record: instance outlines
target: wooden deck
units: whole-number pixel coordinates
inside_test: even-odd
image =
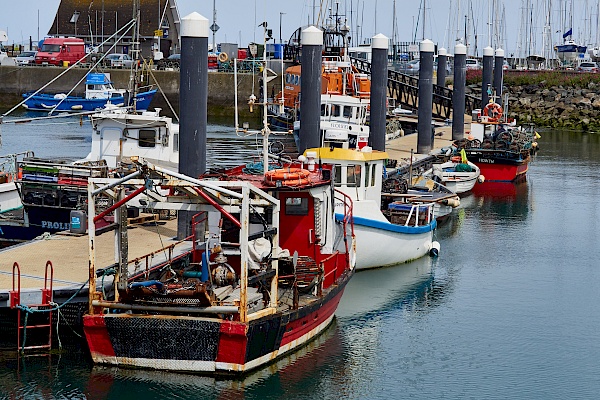
[[[36,240],[0,251],[0,293],[5,293],[12,290],[12,270],[14,261],[19,264],[21,273],[21,290],[35,290],[43,287],[46,261],[50,260],[54,267],[54,288],[67,288],[80,287],[88,278],[88,235],[74,235],[65,232],[53,235],[46,239]],[[151,223],[136,225],[131,225],[128,231],[129,239],[129,260],[138,258],[175,243],[177,220],[168,221],[159,221],[158,225]],[[96,268],[102,268],[115,263],[114,242],[114,232],[108,232],[96,237]],[[156,254],[151,260],[155,264],[166,259],[166,254],[162,252]]]

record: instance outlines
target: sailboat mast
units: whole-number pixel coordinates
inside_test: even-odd
[[[423,20],[422,35],[422,39],[425,40],[426,22],[426,0],[423,0]]]
[[[396,44],[398,43],[397,32],[396,8],[396,0],[394,0],[393,3],[393,22],[392,43],[392,47],[393,59],[395,63],[397,60],[397,48]]]
[[[492,9],[493,3],[494,2],[490,1],[488,3],[488,46],[491,47],[492,47]]]
[[[597,47],[598,45],[598,33],[600,30],[600,0],[596,0],[596,40],[594,43]]]

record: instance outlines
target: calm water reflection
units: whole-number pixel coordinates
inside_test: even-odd
[[[91,366],[84,351],[71,351],[50,359],[26,359],[26,368],[19,370],[11,353],[3,352],[0,373],[0,392],[4,398],[116,398],[313,399],[467,398],[596,399],[600,390],[600,346],[597,336],[600,326],[600,316],[595,306],[600,299],[600,274],[596,253],[599,242],[600,194],[598,175],[600,160],[600,141],[597,135],[562,132],[545,132],[541,140],[541,150],[531,164],[527,182],[515,185],[484,186],[476,193],[462,199],[462,205],[435,233],[442,247],[439,259],[424,258],[409,264],[358,273],[349,284],[337,314],[336,322],[325,334],[304,349],[240,380],[216,380],[211,378],[158,372],[109,369]],[[217,144],[211,150],[218,159],[231,150],[228,130],[212,125],[211,137]],[[54,150],[39,150],[63,153],[65,144],[79,141],[61,139],[70,132],[52,132]],[[254,153],[253,140],[235,139],[235,151]],[[86,140],[87,136],[76,129],[72,134]],[[25,132],[30,141],[41,133]],[[5,144],[8,139],[7,127],[2,127]],[[77,144],[87,153],[86,145]]]

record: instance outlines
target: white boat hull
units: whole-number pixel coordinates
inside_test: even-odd
[[[472,171],[468,172],[458,171],[454,170],[459,163],[450,161],[434,166],[430,175],[440,178],[443,185],[456,194],[461,194],[472,190],[474,186],[477,182],[480,175],[480,169],[472,162],[467,163],[471,167]]]
[[[477,176],[467,176],[463,177],[458,174],[456,174],[443,180],[442,184],[452,191],[458,194],[465,193],[472,190],[477,181],[479,174],[478,172]]]
[[[415,227],[400,226],[385,222],[365,219],[354,216],[354,231],[356,239],[356,269],[361,270],[394,265],[417,259],[426,255],[431,248],[433,237],[433,231],[436,226],[435,222],[427,226]],[[406,232],[398,232],[399,228],[406,228]]]
[[[13,210],[22,208],[22,204],[19,192],[14,181],[0,184],[0,213],[7,212]]]

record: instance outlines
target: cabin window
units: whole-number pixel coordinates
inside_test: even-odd
[[[347,167],[347,177],[346,182],[347,186],[358,186],[360,185],[361,177],[361,166],[359,165],[351,165]]]
[[[343,116],[346,118],[351,118],[352,116],[352,107],[346,106],[344,107],[343,108]]]
[[[336,165],[334,168],[334,186],[338,186],[337,187],[341,186],[341,182],[342,178],[341,169],[342,168],[340,165]]]
[[[174,152],[178,152],[179,150],[179,135],[178,133],[173,135],[173,150]]]
[[[156,131],[154,130],[144,129],[140,129],[139,131],[138,142],[139,146],[142,147],[151,148],[155,147],[156,143]]]
[[[321,104],[321,116],[325,116],[326,114],[326,107],[328,107],[324,104]]]
[[[286,198],[285,203],[285,211],[286,215],[308,215],[308,198],[294,197],[289,197],[291,198]]]
[[[371,168],[371,186],[375,187],[376,177],[376,172],[377,168],[376,165],[372,165]]]
[[[331,116],[335,117],[339,117],[341,115],[341,111],[340,106],[332,105],[331,108]]]

